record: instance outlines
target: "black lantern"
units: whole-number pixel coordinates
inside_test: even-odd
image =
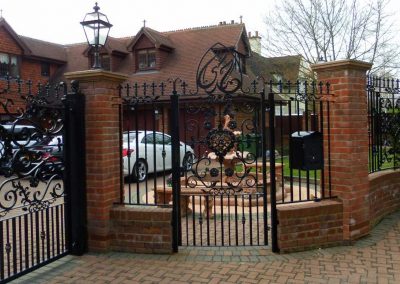
[[[107,16],[104,14],[99,12],[100,9],[96,2],[94,8],[93,6],[94,12],[86,14],[81,24],[83,27],[87,41],[90,46],[94,47],[94,60],[93,69],[101,69],[102,67],[99,58],[99,53],[100,47],[105,45],[108,37],[109,31],[112,26],[109,22]]]

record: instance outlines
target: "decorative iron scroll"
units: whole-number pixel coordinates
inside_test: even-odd
[[[207,50],[200,61],[197,72],[196,78],[197,94],[199,89],[203,89],[208,95],[214,96],[229,95],[241,90],[243,85],[242,68],[240,61],[238,52],[231,48],[229,48],[220,43],[217,43]]]
[[[379,101],[380,109],[378,114],[380,127],[379,131],[380,143],[381,150],[379,162],[380,166],[382,166],[386,163],[392,164],[394,168],[400,167],[400,97],[395,98],[393,92],[391,98],[380,98]]]
[[[56,158],[49,153],[52,148],[62,150],[62,141],[58,139],[58,145],[45,146],[56,136],[62,136],[64,121],[64,107],[62,99],[67,94],[67,88],[65,84],[61,83],[54,86],[37,84],[34,88],[32,81],[13,80],[7,78],[0,83],[3,88],[0,94],[0,104],[7,121],[0,124],[0,177],[2,181],[0,185],[0,217],[5,217],[12,209],[20,209],[31,212],[37,211],[47,208],[59,198],[64,195],[63,181],[64,163],[62,158]],[[72,91],[76,92],[79,87],[75,81],[72,85]]]
[[[218,158],[222,161],[227,153],[231,151],[234,146],[236,140],[235,136],[232,131],[225,129],[212,129],[208,134],[206,138],[206,142],[209,149],[213,151]]]

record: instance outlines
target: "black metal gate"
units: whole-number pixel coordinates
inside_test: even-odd
[[[84,207],[84,163],[76,149],[84,149],[83,114],[83,100],[75,83],[72,87],[72,92],[68,93],[66,84],[48,85],[34,84],[30,81],[7,78],[1,80],[0,102],[2,109],[0,131],[0,281],[9,281],[70,253],[80,254],[84,252],[86,245],[85,233],[82,229],[85,222]],[[70,208],[74,203],[74,211]]]
[[[274,155],[274,143],[267,143],[268,134],[266,124],[268,114],[274,115],[273,110],[267,109],[267,101],[263,87],[258,88],[257,83],[245,85],[242,67],[238,64],[236,51],[229,49],[220,44],[216,44],[202,57],[197,71],[196,90],[187,92],[183,83],[182,93],[178,94],[175,83],[171,103],[172,115],[171,119],[172,153],[173,168],[172,175],[172,185],[174,196],[174,248],[176,252],[179,245],[194,246],[225,246],[268,245],[268,232],[272,224],[273,235],[276,227],[276,200],[267,195],[275,196]],[[180,167],[180,140],[184,141],[191,148],[184,151],[190,153],[189,166],[185,168]],[[270,141],[274,141],[273,135],[269,135]],[[272,237],[272,244],[276,243],[276,239]],[[267,163],[267,154],[270,159]]]
[[[319,200],[331,197],[329,167],[329,100],[324,94],[329,94],[329,85],[303,82],[274,82],[244,74],[237,52],[220,44],[216,44],[208,50],[200,61],[195,78],[187,82],[177,79],[156,83],[138,82],[121,86],[123,124],[122,147],[121,151],[125,185],[121,192],[121,203],[126,204],[157,206],[173,206],[173,248],[176,252],[179,246],[262,246],[271,244],[273,252],[279,251],[277,240],[277,207],[281,204]],[[311,141],[306,154],[293,147],[292,139]],[[313,160],[297,160],[302,157]]]

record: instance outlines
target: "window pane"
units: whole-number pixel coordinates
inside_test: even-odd
[[[148,67],[153,68],[156,66],[156,56],[155,51],[150,51],[148,54]]]
[[[4,63],[9,64],[9,58],[8,54],[0,53],[0,63],[2,64]]]
[[[15,78],[15,77],[19,76],[18,59],[16,56],[11,56],[10,72],[10,76]]]
[[[41,66],[41,75],[44,76],[49,76],[50,74],[50,65],[47,63],[42,63]]]
[[[102,55],[101,58],[101,64],[103,69],[107,71],[110,71],[110,56],[106,55]]]
[[[9,71],[9,58],[8,54],[0,53],[0,76],[3,77],[7,75]]]
[[[144,52],[144,54],[140,52],[138,55],[138,63],[139,69],[145,69],[147,66],[147,56]]]

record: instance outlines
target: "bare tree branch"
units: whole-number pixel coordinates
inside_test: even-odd
[[[317,63],[321,57],[325,60],[352,59],[363,60],[374,64],[372,72],[381,72],[387,74],[397,72],[400,58],[400,46],[394,42],[395,31],[393,27],[393,16],[386,11],[387,5],[390,0],[368,0],[368,2],[357,0],[277,0],[273,10],[266,18],[266,41],[264,45],[268,56],[301,55],[308,64]]]

